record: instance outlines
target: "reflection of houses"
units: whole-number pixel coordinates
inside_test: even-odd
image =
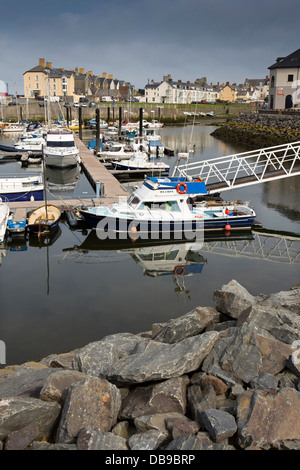
[[[276,63],[269,67],[270,74],[269,105],[270,109],[288,109],[296,107],[299,107],[300,99],[300,49],[299,49],[285,57],[281,57],[277,58]]]
[[[81,97],[89,97],[100,100],[102,96],[111,96],[117,99],[120,98],[126,99],[129,94],[129,88],[134,89],[130,83],[115,79],[110,75],[103,73],[102,76],[95,76],[92,71],[85,72],[83,68],[76,68],[73,70],[66,70],[63,68],[54,68],[51,62],[47,62],[43,59],[39,59],[39,65],[34,67],[23,74],[24,78],[24,86],[25,98],[32,98],[39,97],[43,98],[48,96],[62,98],[70,97],[77,101]]]

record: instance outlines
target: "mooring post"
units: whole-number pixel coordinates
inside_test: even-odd
[[[100,148],[100,115],[99,108],[97,108],[96,111],[96,155],[99,152]]]
[[[82,109],[80,105],[79,108],[79,139],[82,140]]]
[[[122,123],[122,107],[119,107],[119,130],[118,134],[119,136],[121,135]]]
[[[69,127],[70,120],[69,113],[69,106],[67,106],[66,109],[66,113],[67,127]]]
[[[140,108],[139,111],[139,135],[142,136],[143,132],[143,108]]]
[[[110,108],[108,105],[107,112],[107,116],[108,126],[110,122]]]

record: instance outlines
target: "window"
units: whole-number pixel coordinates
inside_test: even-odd
[[[137,196],[131,195],[128,200],[128,204],[134,207],[135,207],[139,204],[140,200]]]
[[[35,80],[38,81],[39,77],[40,76],[36,75]]]
[[[294,78],[294,75],[293,74],[289,74],[288,77],[288,82],[293,82]]]

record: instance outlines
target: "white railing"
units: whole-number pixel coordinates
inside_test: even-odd
[[[180,165],[175,168],[173,175],[178,172],[179,176],[190,177],[198,177],[205,181],[206,185],[219,185],[223,190],[235,188],[300,174],[300,141],[267,148],[205,160],[200,162],[193,162]]]

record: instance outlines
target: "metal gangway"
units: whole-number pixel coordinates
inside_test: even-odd
[[[178,176],[199,178],[204,181],[209,192],[216,191],[223,191],[247,186],[297,175],[300,175],[300,142],[293,142],[291,143],[225,156],[209,159],[195,163],[187,161],[185,164],[177,165],[173,173],[174,177],[176,172]]]

